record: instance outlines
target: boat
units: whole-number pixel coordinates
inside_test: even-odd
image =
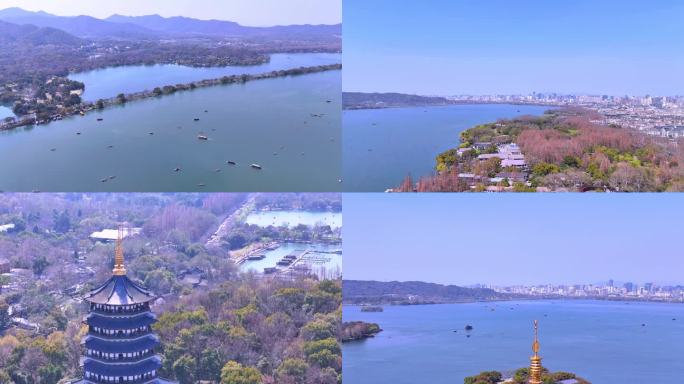
[[[261,170],[262,168],[262,166],[258,164],[251,164],[250,166],[255,169],[257,169]]]
[[[253,254],[255,255],[250,255],[246,258],[249,260],[261,260],[265,258],[266,256],[263,254]]]
[[[232,165],[236,165],[236,162],[234,161],[227,161],[227,164]]]
[[[200,140],[208,140],[208,137],[205,135],[201,135],[201,134],[196,137]]]
[[[78,113],[82,116],[85,116],[85,113],[82,111],[81,111]]]
[[[201,119],[197,118],[194,118],[194,121],[198,121]]]
[[[271,274],[277,272],[277,268],[271,267],[266,267],[268,268],[264,268],[263,272],[265,273],[263,274]]]

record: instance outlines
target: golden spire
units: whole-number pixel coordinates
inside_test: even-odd
[[[530,359],[531,363],[529,371],[529,377],[528,384],[542,384],[542,367],[541,362],[542,358],[538,354],[540,346],[538,339],[538,321],[534,319],[534,341],[532,345],[532,349],[534,354]]]
[[[115,258],[113,271],[113,275],[117,276],[121,276],[126,275],[126,271],[124,263],[124,257],[123,252],[122,241],[124,236],[124,232],[123,225],[119,225],[118,232],[118,237],[116,243]]]

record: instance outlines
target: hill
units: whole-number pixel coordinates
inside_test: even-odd
[[[78,46],[84,43],[84,40],[58,29],[47,27],[42,28],[32,25],[21,25],[0,21],[0,43],[23,43],[33,45],[55,45]]]
[[[431,106],[448,105],[452,103],[447,99],[442,97],[424,96],[396,93],[373,93],[351,92],[343,92],[343,109],[374,109],[396,107]]]
[[[341,25],[298,25],[263,27],[247,27],[231,21],[215,20],[202,20],[185,17],[172,17],[166,18],[158,15],[134,16],[113,15],[106,19],[99,19],[89,16],[58,16],[43,12],[33,12],[14,7],[0,10],[0,20],[16,24],[29,24],[41,27],[47,27],[60,29],[80,38],[99,39],[152,40],[167,38],[177,39],[202,37],[215,38],[279,39],[315,41],[339,41],[341,34]]]
[[[377,304],[414,304],[447,303],[498,300],[507,299],[508,295],[500,294],[490,289],[470,288],[452,285],[445,285],[415,281],[405,282],[392,281],[388,282],[373,281],[343,280],[343,299],[345,304],[360,304],[364,303]]]
[[[243,26],[235,22],[220,20],[202,20],[185,17],[173,17],[165,18],[158,15],[136,16],[113,15],[104,20],[111,22],[137,25],[146,29],[177,36],[200,36],[223,37],[262,38],[298,38],[318,40],[334,38],[341,35],[341,25],[298,25],[263,27],[255,27]]]
[[[41,27],[47,27],[59,29],[78,37],[85,38],[148,39],[155,39],[162,36],[158,33],[133,24],[121,23],[114,23],[87,16],[57,16],[42,12],[36,12],[26,11],[20,8],[8,8],[0,11],[0,20],[16,24],[29,24]]]

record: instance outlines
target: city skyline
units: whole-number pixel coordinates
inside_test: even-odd
[[[345,1],[345,68],[344,91],[395,92],[431,95],[472,94],[511,94],[548,92],[623,95],[628,94],[678,94],[684,86],[684,76],[677,75],[684,62],[684,55],[675,48],[684,35],[684,31],[677,19],[684,9],[681,3],[663,0],[646,3],[633,0],[619,2],[615,0],[598,3],[585,0],[568,3],[550,3],[539,0],[528,0],[514,3],[498,0],[486,2],[459,2],[437,1],[434,7],[425,7],[418,3],[389,4],[388,0],[373,2]]]
[[[236,22],[243,25],[262,27],[278,25],[305,24],[337,24],[341,23],[342,14],[340,0],[291,0],[284,2],[277,0],[259,0],[247,2],[239,0],[202,0],[203,6],[198,6],[197,1],[185,0],[177,0],[172,2],[161,0],[150,0],[143,2],[131,0],[122,0],[115,2],[86,2],[79,0],[64,0],[57,2],[50,0],[0,0],[0,9],[16,7],[35,12],[42,11],[61,16],[74,16],[85,15],[103,19],[115,14],[130,16],[141,16],[157,14],[164,17],[171,17],[180,16],[208,20],[216,19]]]
[[[522,285],[595,283],[610,278],[621,281],[644,282],[673,285],[682,282],[679,271],[684,265],[684,260],[676,256],[679,250],[677,243],[679,216],[672,208],[682,202],[680,195],[635,195],[591,194],[578,199],[576,194],[529,195],[523,194],[499,195],[493,200],[490,195],[454,195],[443,194],[403,195],[392,194],[379,196],[344,195],[345,233],[345,280],[419,281],[466,286],[484,284],[505,286]]]

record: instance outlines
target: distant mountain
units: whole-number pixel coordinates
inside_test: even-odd
[[[102,20],[88,16],[57,16],[42,12],[36,12],[26,11],[20,8],[8,8],[0,11],[0,20],[16,24],[29,24],[41,27],[47,27],[60,29],[78,37],[85,38],[105,38],[128,39],[156,39],[161,36],[159,32],[152,31],[138,25],[123,23],[115,23]]]
[[[78,46],[84,43],[84,40],[56,28],[44,27],[43,28],[32,25],[21,25],[0,21],[0,42],[5,43],[24,43],[32,45],[55,45]]]
[[[445,303],[498,300],[507,299],[507,295],[498,293],[490,289],[468,288],[452,285],[444,285],[416,281],[408,282],[400,282],[396,281],[388,282],[352,280],[343,280],[343,302],[349,304],[412,304]]]
[[[133,24],[152,30],[166,33],[170,35],[186,35],[224,37],[262,37],[301,38],[312,39],[329,38],[341,35],[341,25],[298,25],[263,27],[247,27],[231,21],[213,20],[202,20],[184,17],[173,17],[165,18],[158,15],[138,16],[130,16],[114,15],[104,19],[111,22]]]
[[[396,93],[373,93],[351,92],[343,92],[343,107],[346,109],[368,109],[381,108],[400,107],[423,106],[427,106],[448,105],[452,103],[449,100],[443,97],[424,96]]]

